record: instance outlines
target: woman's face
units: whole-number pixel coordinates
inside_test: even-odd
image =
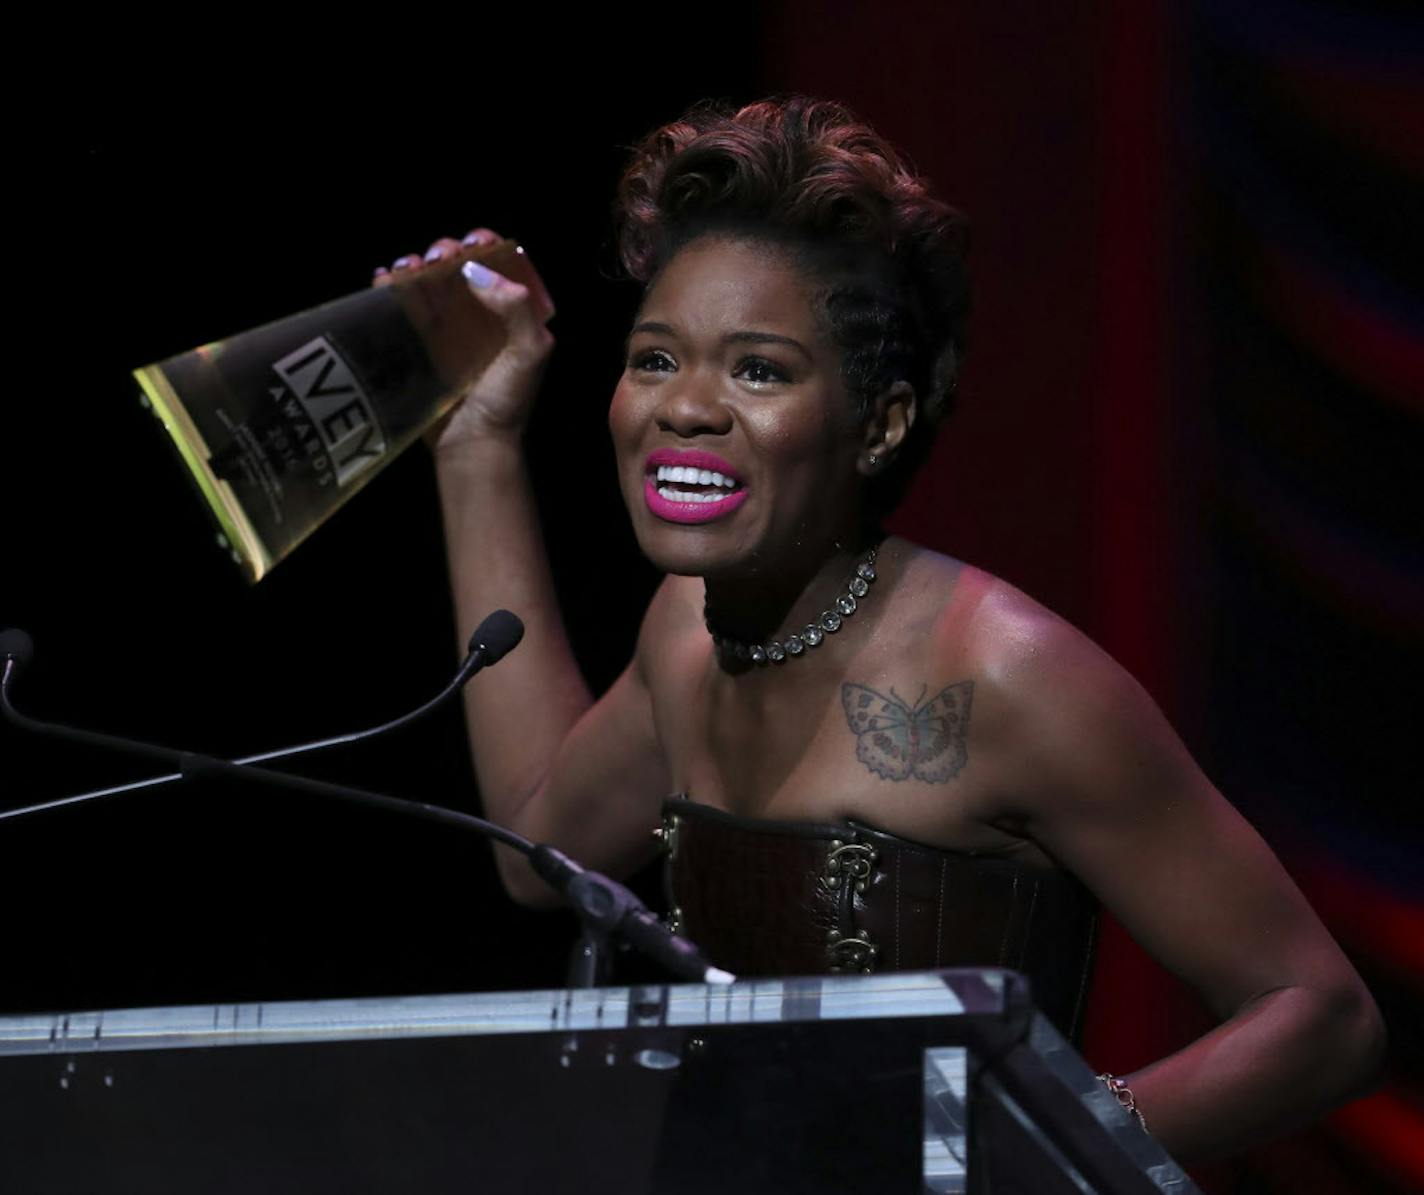
[[[624,495],[643,552],[663,571],[687,575],[714,575],[811,562],[856,528],[862,484],[856,465],[863,437],[841,378],[840,359],[811,306],[806,284],[782,249],[764,243],[707,236],[684,247],[663,269],[646,296],[629,340],[626,367],[614,395],[609,417]]]

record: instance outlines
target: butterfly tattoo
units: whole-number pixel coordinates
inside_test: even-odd
[[[857,736],[856,756],[870,771],[888,780],[901,781],[914,777],[929,783],[946,781],[957,775],[967,763],[967,738],[974,681],[966,680],[948,686],[925,702],[926,685],[912,706],[903,700],[891,689],[889,697],[864,685],[849,683],[842,684],[842,703],[851,730]]]

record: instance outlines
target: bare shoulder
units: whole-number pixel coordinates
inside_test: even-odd
[[[974,682],[974,737],[982,760],[993,767],[996,788],[1010,807],[1003,811],[1031,820],[1051,807],[1173,790],[1198,786],[1200,774],[1152,698],[1131,674],[1079,629],[1009,583],[968,565],[960,567],[957,599],[945,604],[937,619],[935,641],[941,652],[954,654],[957,669]]]
[[[904,606],[896,620],[895,633],[915,642],[917,651],[928,647],[937,663],[964,671],[974,679],[977,689],[996,692],[1006,698],[1026,699],[1042,694],[1044,681],[1051,687],[1077,681],[1106,696],[1107,689],[1136,683],[1100,647],[1074,626],[1008,582],[980,568],[934,552],[915,548],[906,565],[902,585]]]
[[[1138,682],[1095,642],[1068,621],[1002,579],[975,570],[975,587],[981,597],[967,613],[962,640],[985,683],[1020,701],[1053,701],[1071,692],[1078,699],[1089,699],[1094,706],[1146,698]]]

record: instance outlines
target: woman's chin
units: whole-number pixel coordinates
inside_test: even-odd
[[[729,562],[723,558],[723,554],[711,549],[711,545],[701,544],[669,544],[664,537],[656,536],[639,537],[640,546],[646,558],[662,573],[681,576],[703,576],[714,575],[724,570]]]
[[[754,565],[746,558],[749,554],[712,524],[682,525],[668,523],[650,518],[635,520],[635,534],[642,553],[661,572],[672,575],[708,577],[728,572],[741,572]]]

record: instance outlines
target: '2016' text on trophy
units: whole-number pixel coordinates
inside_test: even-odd
[[[134,371],[147,402],[162,421],[218,523],[224,541],[249,580],[255,583],[462,397],[504,344],[504,326],[469,293],[459,267],[472,258],[535,289],[550,317],[551,307],[520,246],[503,241],[457,254],[393,281]]]

